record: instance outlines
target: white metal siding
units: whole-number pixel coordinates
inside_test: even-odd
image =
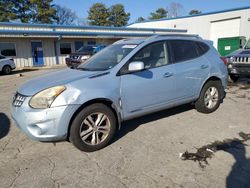
[[[11,42],[15,43],[16,51],[16,55],[17,56],[13,57],[15,63],[17,67],[28,67],[33,66],[32,51],[31,46],[31,42],[34,41],[42,41],[43,55],[44,65],[47,66],[51,66],[56,64],[56,60],[53,39],[42,39],[37,40],[33,39],[27,39],[9,38],[0,38],[0,42]]]
[[[211,39],[214,43],[214,47],[218,48],[218,39],[221,38],[231,37],[235,37],[240,35],[240,18],[236,18],[238,19],[224,20],[216,22],[212,22],[211,24],[210,35],[210,41]]]
[[[55,65],[56,64],[56,60],[54,46],[54,40],[52,39],[53,40],[49,39],[46,39],[42,41],[43,49],[43,53],[44,65],[49,66]]]
[[[19,67],[32,66],[31,49],[31,45],[29,44],[29,40],[25,39],[21,39],[5,38],[0,38],[0,42],[11,42],[15,43],[16,52],[16,56],[14,57],[13,58],[17,67]]]
[[[250,38],[250,21],[247,20],[250,18],[250,9],[245,9],[241,10],[220,13],[205,15],[190,17],[176,19],[164,20],[148,22],[136,23],[128,27],[143,28],[151,28],[186,29],[188,34],[199,34],[202,38],[212,40],[217,48],[217,39],[221,37],[244,36],[247,38]],[[220,23],[215,21],[219,20],[225,20]],[[217,29],[220,35],[216,36]],[[238,17],[241,17],[235,20],[233,19]],[[224,34],[221,36],[222,32]]]

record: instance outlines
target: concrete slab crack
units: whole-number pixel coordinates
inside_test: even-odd
[[[0,153],[4,151],[5,151],[5,150],[7,146],[10,142],[9,140],[7,141],[6,142],[2,148],[2,151],[1,149]]]
[[[13,187],[15,184],[16,180],[20,177],[21,173],[21,169],[19,167],[17,171],[16,169],[16,175],[12,182],[11,183],[9,187]]]
[[[94,162],[100,171],[101,171],[105,174],[113,177],[117,180],[126,188],[128,188],[128,186],[123,182],[122,181],[120,177],[109,172],[98,163],[99,162],[94,159],[96,158],[92,158],[87,155],[89,154],[86,154],[86,155],[90,161]]]

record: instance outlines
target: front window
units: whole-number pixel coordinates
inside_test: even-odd
[[[245,46],[245,49],[250,49],[250,38]]]
[[[94,48],[91,46],[83,46],[77,50],[77,52],[84,53],[93,53]]]
[[[168,56],[167,47],[165,42],[157,42],[152,44],[151,44],[143,48],[131,59],[130,58],[130,62],[140,61],[144,63],[145,69],[148,69],[157,67],[165,65],[169,63],[168,60]]]
[[[78,51],[83,45],[84,47],[84,45],[83,41],[75,41],[75,51]]]
[[[86,43],[90,46],[92,46],[96,45],[96,42],[95,41],[89,41]]]
[[[121,62],[121,60],[129,54],[137,45],[135,45],[129,44],[131,45],[125,44],[115,44],[105,48],[95,55],[93,56],[85,62],[85,63],[78,66],[78,69],[88,70],[90,71],[107,70],[112,68]]]

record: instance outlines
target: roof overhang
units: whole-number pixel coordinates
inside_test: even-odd
[[[182,33],[186,33],[188,30],[176,29],[165,29],[143,28],[134,28],[122,27],[118,28],[112,27],[82,26],[69,26],[53,25],[31,24],[25,24],[17,23],[19,24],[9,23],[0,23],[0,37],[22,37],[30,38],[35,37],[58,38],[58,39],[65,38],[116,38],[139,37],[146,37],[151,36],[157,34]]]

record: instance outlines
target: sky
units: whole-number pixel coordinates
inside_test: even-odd
[[[130,17],[129,23],[136,21],[138,17],[143,16],[141,17],[147,18],[150,14],[150,12],[154,12],[157,9],[162,7],[165,8],[172,2],[176,2],[182,4],[185,12],[183,16],[187,15],[191,9],[198,9],[204,13],[223,10],[242,7],[246,7],[246,6],[250,7],[250,0],[54,0],[54,3],[64,6],[71,9],[76,12],[77,16],[80,18],[87,18],[88,14],[88,11],[92,4],[99,2],[104,3],[108,7],[114,4],[120,3],[124,5],[126,12],[130,12],[131,16]]]

